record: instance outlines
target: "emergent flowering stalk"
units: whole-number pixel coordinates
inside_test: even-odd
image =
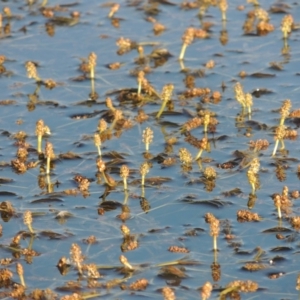
[[[286,39],[287,39],[289,34],[291,33],[293,24],[293,19],[292,15],[288,14],[290,15],[285,15],[282,20],[281,25],[281,30],[283,34],[283,38]]]
[[[36,128],[35,133],[37,136],[37,149],[38,153],[42,153],[42,136],[45,134],[51,134],[49,127],[45,125],[43,120],[41,119],[36,122]]]
[[[279,112],[281,116],[280,122],[279,125],[284,125],[285,119],[289,116],[291,107],[292,107],[291,100],[289,99],[285,99],[287,100],[284,100],[280,109]]]
[[[200,149],[198,153],[195,158],[195,160],[197,160],[201,157],[203,150],[206,150],[208,145],[208,139],[205,137],[201,139],[199,143],[199,147]]]
[[[238,82],[237,82],[234,87],[235,96],[236,100],[240,103],[243,109],[246,107],[245,100],[245,93],[244,93],[242,85]]]
[[[209,298],[211,294],[211,292],[213,288],[211,283],[210,282],[206,282],[201,288],[201,294],[202,300],[206,300],[209,299]]]
[[[72,262],[74,262],[76,264],[79,274],[82,274],[82,266],[83,258],[80,246],[78,244],[74,243],[71,246],[70,253]]]
[[[28,61],[25,66],[25,67],[27,71],[27,76],[28,78],[32,78],[36,80],[36,82],[40,82],[42,81],[38,75],[36,67],[34,63],[30,61]]]
[[[45,156],[47,160],[46,169],[46,174],[50,174],[50,165],[51,159],[53,159],[55,157],[53,149],[53,147],[52,143],[51,143],[47,141],[45,147]]]
[[[128,262],[127,258],[123,255],[122,254],[119,258],[120,262],[124,265],[124,267],[129,269],[132,270],[133,270],[133,269],[132,265]]]
[[[251,184],[252,190],[252,194],[255,194],[257,183],[258,185],[258,178],[257,178],[260,166],[260,163],[258,158],[254,158],[251,162],[250,166],[247,172],[247,176],[250,186]]]
[[[95,69],[97,62],[97,55],[93,52],[92,51],[89,55],[88,60],[90,71],[90,75],[91,79],[94,79],[95,77]]]
[[[219,234],[220,230],[220,226],[219,225],[220,221],[212,214],[211,213],[207,213],[205,216],[206,222],[210,224],[210,234],[213,238],[213,250],[216,251],[217,249],[217,238]]]
[[[278,214],[278,218],[280,219],[282,218],[281,207],[281,196],[277,194],[274,198],[273,201],[274,201],[274,205],[277,209]]]
[[[166,84],[163,88],[161,95],[162,104],[160,109],[156,116],[157,120],[160,117],[164,110],[166,106],[167,102],[171,100],[173,89],[174,91],[174,85],[172,84]]]
[[[281,149],[284,149],[285,147],[284,143],[285,131],[286,133],[285,127],[284,125],[280,125],[276,127],[275,132],[275,137],[274,135],[275,143],[274,149],[272,155],[273,156],[275,156],[278,146],[280,140],[282,146]]]
[[[26,224],[29,230],[33,235],[34,231],[31,224],[32,224],[32,215],[31,211],[25,211],[23,215],[23,219],[25,226]]]
[[[220,0],[219,3],[219,9],[221,10],[222,16],[222,21],[226,21],[227,17],[226,19],[226,12],[228,8],[227,0]]]
[[[144,130],[143,131],[142,140],[145,145],[145,149],[148,153],[149,149],[149,145],[152,143],[153,139],[153,132],[151,128],[149,127],[148,127]]]
[[[98,155],[101,156],[101,138],[100,134],[96,133],[94,135],[94,143],[98,151]]]
[[[106,167],[104,162],[103,160],[99,158],[96,162],[98,170],[102,175],[107,185],[111,187],[114,186],[115,186],[115,182],[112,178],[107,175],[106,175],[105,171]]]
[[[190,27],[186,29],[182,37],[183,44],[182,45],[181,51],[179,56],[179,60],[183,60],[184,58],[185,53],[187,46],[188,46],[193,42],[194,38],[195,29],[191,27]]]
[[[117,11],[119,10],[120,6],[121,5],[116,3],[114,4],[113,4],[108,15],[108,18],[112,18]]]
[[[16,271],[19,276],[21,284],[24,286],[22,287],[26,287],[26,286],[24,278],[24,273],[23,266],[19,263],[17,263],[16,266]]]
[[[147,162],[143,162],[140,167],[140,173],[142,178],[141,183],[142,186],[146,185],[145,184],[145,177],[146,175],[149,171],[149,166]]]
[[[129,175],[129,170],[128,166],[124,165],[122,165],[120,169],[120,175],[123,179],[124,187],[125,192],[127,189],[127,179]]]

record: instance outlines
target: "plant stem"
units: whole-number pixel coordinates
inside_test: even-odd
[[[187,44],[183,43],[180,54],[179,59],[179,60],[183,60],[187,46]]]
[[[160,109],[156,116],[157,119],[160,118],[160,117],[164,110],[168,101],[168,100],[164,101],[163,101]]]

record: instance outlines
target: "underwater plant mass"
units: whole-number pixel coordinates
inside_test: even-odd
[[[300,5],[294,1],[222,0],[160,0],[82,1],[1,1],[0,30],[0,110],[0,156],[0,299],[7,299],[163,299],[298,299],[300,294],[299,243],[300,217],[299,186],[300,172],[298,130],[300,123],[298,49],[300,34]]]

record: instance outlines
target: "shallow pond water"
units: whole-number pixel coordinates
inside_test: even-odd
[[[2,236],[0,240],[1,272],[6,268],[12,272],[12,279],[0,282],[0,297],[10,299],[14,282],[21,283],[15,268],[18,262],[23,266],[26,288],[16,299],[54,299],[77,293],[84,299],[90,295],[105,299],[162,299],[162,288],[170,286],[178,299],[201,299],[199,289],[207,280],[213,284],[211,299],[218,299],[229,283],[238,280],[251,280],[259,284],[253,293],[241,293],[242,299],[295,299],[299,297],[299,246],[298,231],[291,224],[292,217],[300,214],[299,198],[291,196],[291,191],[299,191],[299,144],[297,139],[285,141],[285,151],[278,150],[273,158],[274,131],[280,120],[279,110],[284,99],[291,99],[292,110],[299,109],[299,26],[300,6],[294,1],[260,1],[261,7],[267,11],[275,30],[259,37],[254,31],[244,35],[243,25],[248,15],[260,9],[245,1],[230,1],[227,12],[227,22],[222,22],[219,7],[209,6],[202,19],[198,16],[199,9],[185,9],[180,1],[118,1],[120,8],[112,19],[107,17],[113,2],[85,1],[78,2],[48,1],[46,8],[38,1],[30,5],[25,1],[0,1],[2,7],[9,6],[12,16],[3,16],[0,40],[1,52],[5,57],[0,76],[0,142],[1,180],[0,191]],[[118,183],[113,189],[107,186],[96,165],[98,154],[92,139],[100,119],[105,118],[112,126],[105,99],[110,96],[114,107],[122,111],[125,119],[132,122],[132,128],[113,130],[110,138],[101,143],[102,157],[107,166],[107,173]],[[142,100],[136,102],[137,85],[136,72],[145,69],[145,76],[159,94],[168,83],[175,85],[171,100],[159,120],[156,116],[162,101],[142,91]],[[37,152],[36,123],[40,118],[51,128],[51,134],[43,137],[43,149],[47,140],[53,144],[55,156],[49,177],[45,174],[46,162]],[[62,257],[71,258],[70,247],[78,243],[84,257],[83,265],[96,264],[101,277],[93,278],[86,269],[79,275],[78,266],[70,259],[62,270],[56,266]],[[190,131],[191,136],[182,130],[186,122],[197,116],[200,110],[212,111],[219,123],[205,134],[202,126]],[[209,38],[195,40],[187,48],[183,62],[178,60],[184,31],[189,27],[208,28]],[[200,159],[184,166],[179,159],[179,150],[186,147],[194,159],[200,150],[192,146],[191,138],[201,139],[206,136],[209,140],[211,151],[204,151]],[[99,98],[95,101],[90,99],[91,83],[89,72],[83,73],[79,67],[92,51],[97,55],[94,85]],[[235,98],[234,85],[240,81],[245,92],[253,95],[252,114],[244,113]],[[26,140],[28,153],[26,162],[37,163],[21,174],[12,165],[18,148]],[[284,186],[288,186],[290,205],[279,221],[272,198],[273,193],[281,194]],[[52,78],[58,85],[51,90],[26,75],[25,63],[33,61],[42,80]],[[259,187],[253,192],[246,176],[253,157],[260,158]],[[116,42],[122,36],[143,46],[144,57],[140,58],[135,48],[120,56]],[[220,220],[218,251],[214,251],[210,228],[204,217],[209,212]],[[187,76],[194,81],[194,87],[211,89],[209,95],[185,98]],[[294,29],[287,40],[282,40],[281,20],[288,12],[294,16]],[[249,209],[261,217],[258,222],[242,222],[237,219],[237,211]],[[265,138],[270,144],[266,150],[255,152],[249,149],[249,142]],[[79,174],[91,183],[85,196],[81,194],[74,177]],[[141,137],[146,127],[151,127],[154,137],[148,153]],[[129,167],[128,192],[124,192],[120,169],[124,163]],[[30,234],[22,218],[27,210],[32,211],[34,235]],[[153,33],[149,15],[167,28],[159,36]],[[140,166],[143,162],[148,162],[150,168],[144,188],[141,184]],[[284,124],[298,133],[299,118],[287,117]],[[171,55],[158,59],[149,58],[150,53],[165,48]],[[135,271],[121,270],[120,255],[125,255]],[[205,179],[204,169],[210,166],[218,173],[214,181]],[[150,117],[144,122],[137,122],[136,117],[141,108]],[[34,297],[32,292],[49,288],[54,294]],[[125,223],[132,233],[125,239],[119,227]],[[246,263],[257,263],[261,269],[251,272],[245,268]],[[145,278],[149,286],[134,287],[133,282]],[[75,11],[81,12],[80,18],[75,22],[68,15]],[[112,70],[106,65],[120,61],[120,69]],[[166,167],[163,163],[166,158],[176,159],[174,164]],[[126,250],[129,240],[138,243],[136,248]],[[8,202],[13,206],[13,214],[4,213]],[[213,101],[212,92],[220,92],[221,100]],[[121,222],[120,215],[122,211],[129,214],[129,218]],[[35,250],[37,255],[25,255],[24,249]],[[20,233],[19,244],[12,244],[12,239]],[[44,18],[49,11],[55,13],[53,18]],[[85,241],[92,236],[96,238],[95,244]],[[211,60],[215,61],[212,69],[205,65]],[[26,133],[26,139],[16,135],[21,131]],[[238,290],[230,295],[238,300]],[[121,94],[129,88],[133,94]],[[69,151],[77,157],[66,157]],[[177,138],[174,143],[168,142],[169,138]],[[171,246],[182,247],[172,252]]]

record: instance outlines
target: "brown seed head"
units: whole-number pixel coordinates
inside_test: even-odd
[[[196,128],[202,125],[203,123],[202,118],[196,117],[194,117],[194,118],[190,120],[185,123],[184,122],[183,129],[187,131],[191,131],[191,130]]]
[[[168,250],[168,251],[176,253],[188,253],[191,251],[187,249],[188,248],[175,246],[170,246]]]
[[[289,117],[293,118],[297,117],[295,118],[300,118],[300,109],[299,109],[292,111],[289,115]]]
[[[240,280],[236,280],[236,281],[231,282],[226,286],[229,288],[236,288],[241,292],[246,292],[244,293],[250,292],[254,292],[258,289],[258,285],[256,282],[249,280],[244,281]]]
[[[206,223],[210,224],[217,218],[211,213],[206,213],[205,215],[205,219]]]
[[[129,288],[130,290],[141,291],[146,289],[149,283],[147,279],[143,278],[137,280],[131,284],[130,284]]]
[[[237,220],[240,222],[247,222],[256,221],[260,221],[261,219],[258,214],[247,210],[238,210],[237,213]]]
[[[0,282],[2,285],[5,281],[9,281],[13,276],[13,273],[8,269],[0,269]]]
[[[258,139],[260,140],[252,141],[252,139],[249,143],[249,147],[250,149],[254,149],[254,151],[266,150],[268,148],[269,144],[269,142],[265,139]]]

